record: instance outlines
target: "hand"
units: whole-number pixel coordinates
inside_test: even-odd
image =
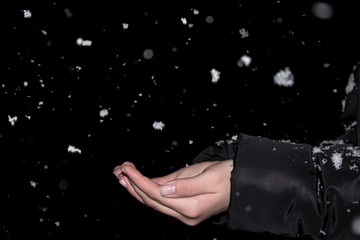
[[[166,176],[149,179],[141,174],[132,162],[126,162],[119,166],[115,167],[114,172],[122,185],[127,189],[130,194],[142,203],[162,213],[173,217],[188,225],[193,226],[210,217],[225,211],[228,209],[230,200],[230,182],[231,172],[233,168],[233,160],[228,160],[224,161],[209,161],[191,165],[178,170]]]

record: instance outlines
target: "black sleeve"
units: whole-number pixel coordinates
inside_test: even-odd
[[[206,160],[217,160],[234,159],[234,165],[231,178],[231,197],[230,206],[226,215],[226,221],[229,228],[254,232],[269,232],[275,234],[295,237],[310,236],[314,239],[360,239],[360,187],[359,166],[360,149],[351,145],[343,144],[315,147],[305,144],[297,144],[241,134],[236,138],[227,142],[221,142],[209,147],[203,151],[195,158],[193,162],[200,162]]]

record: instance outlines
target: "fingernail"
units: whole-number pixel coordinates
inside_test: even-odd
[[[126,170],[125,172],[124,168],[121,168],[121,171],[125,174],[127,175]]]
[[[122,179],[121,181],[120,179],[120,184],[124,187],[128,186],[127,185],[126,182]]]
[[[167,196],[175,193],[175,185],[171,184],[167,185],[165,185],[160,188],[160,194],[163,196]]]
[[[119,175],[120,173],[121,175],[122,171],[120,168],[115,168],[117,169],[114,169],[113,173],[117,178]]]

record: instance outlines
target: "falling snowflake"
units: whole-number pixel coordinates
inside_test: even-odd
[[[77,45],[80,46],[90,47],[92,45],[92,41],[90,40],[85,40],[82,38],[78,38],[76,41]]]
[[[8,116],[8,120],[12,126],[14,126],[16,121],[17,121],[18,117],[17,119],[17,116],[11,117],[9,114]]]
[[[128,29],[129,25],[128,23],[122,23],[123,28],[124,30]]]
[[[152,125],[155,130],[162,130],[164,128],[165,124],[161,121],[157,122],[158,121],[154,121],[153,125]]]
[[[101,109],[99,113],[100,117],[102,117],[103,118],[107,116],[108,114],[109,116],[109,112],[108,109],[102,109],[102,111]]]
[[[77,153],[81,154],[81,150],[75,147],[76,146],[69,145],[67,150],[69,151],[67,152],[73,153]]]
[[[240,59],[237,64],[239,67],[243,67],[245,65],[246,67],[249,66],[252,60],[251,57],[250,57],[246,55],[242,55]]]
[[[291,72],[289,67],[287,67],[283,70],[280,70],[274,77],[273,79],[275,84],[276,84],[279,86],[289,87],[293,86],[294,82],[294,76],[292,72]]]
[[[23,10],[24,18],[31,18],[32,16],[32,12],[31,14],[30,10]]]
[[[248,31],[244,28],[241,28],[239,31],[240,35],[241,33],[242,38],[248,37],[249,35]]]
[[[213,69],[210,71],[212,79],[212,83],[217,83],[219,81],[220,77],[220,72],[215,69]]]
[[[184,16],[182,19],[181,17],[181,23],[182,21],[183,25],[186,25],[187,24],[187,20]]]
[[[34,188],[38,185],[37,184],[35,181],[30,181],[30,185]]]

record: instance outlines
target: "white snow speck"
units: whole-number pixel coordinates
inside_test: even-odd
[[[210,71],[212,79],[212,83],[217,83],[219,81],[220,77],[220,72],[215,69],[213,69]]]
[[[11,117],[9,114],[8,116],[8,120],[12,126],[14,126],[16,121],[17,121],[18,117],[17,119],[17,116]]]
[[[37,183],[36,182],[31,180],[30,183],[30,184],[34,189],[37,185]]]
[[[55,224],[58,228],[60,226],[60,222],[55,222]]]
[[[67,150],[69,151],[67,152],[73,153],[77,153],[81,154],[81,150],[75,147],[76,146],[69,145]]]
[[[188,142],[190,145],[193,144],[193,140],[189,140]]]
[[[109,113],[108,109],[102,109],[102,111],[101,109],[99,113],[100,117],[102,117],[103,118],[107,116]]]
[[[92,45],[92,41],[90,40],[85,40],[82,38],[77,38],[76,42],[78,46],[82,46],[89,47]]]
[[[64,12],[67,18],[71,18],[73,15],[72,11],[68,8],[66,8],[65,7]]]
[[[231,138],[232,141],[237,141],[238,139],[238,135],[233,135]]]
[[[252,59],[250,59],[252,58],[246,55],[242,55],[240,59],[237,64],[239,67],[243,67],[245,65],[246,67],[250,65]]]
[[[77,65],[76,67],[75,65],[75,70],[78,71],[82,70],[82,68],[81,67]]]
[[[314,154],[323,152],[322,151],[320,147],[314,147],[312,150],[313,155]]]
[[[153,125],[152,125],[155,130],[162,130],[164,128],[165,124],[161,121],[157,122],[158,121],[154,121]]]
[[[199,14],[199,10],[195,9],[193,9],[193,13],[194,15],[198,15]]]
[[[185,25],[187,24],[187,19],[184,17],[182,18],[181,19],[181,20],[184,26]]]
[[[31,14],[30,10],[23,10],[24,18],[31,18],[32,16],[32,12]]]
[[[358,166],[354,163],[353,165],[349,166],[349,169],[353,171],[358,172],[359,170]]]
[[[239,33],[241,34],[242,38],[248,37],[249,36],[248,32],[249,31],[244,28],[240,28],[242,29],[239,29]]]
[[[334,152],[336,153],[333,153],[331,157],[331,161],[332,161],[334,166],[336,170],[338,170],[342,168],[342,163],[343,159],[341,153]]]
[[[128,29],[129,25],[128,23],[122,23],[123,28],[124,30]]]
[[[283,70],[281,70],[277,73],[275,74],[273,79],[274,83],[278,85],[279,86],[289,87],[293,86],[294,82],[294,76],[289,67],[287,67]]]

